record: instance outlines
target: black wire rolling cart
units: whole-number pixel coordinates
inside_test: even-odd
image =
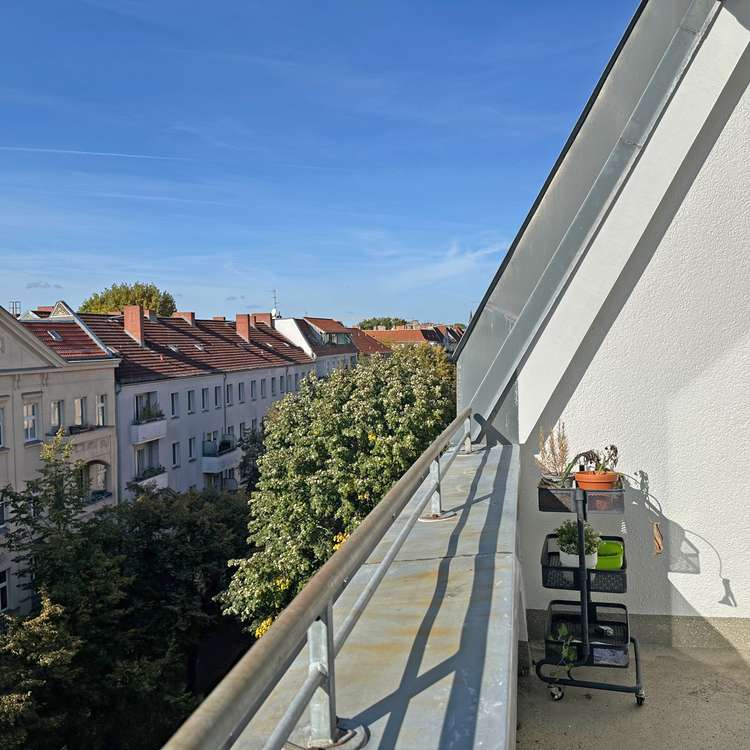
[[[547,588],[579,591],[579,600],[552,600],[548,606],[545,630],[545,657],[534,664],[537,676],[548,685],[551,697],[555,700],[564,698],[565,686],[634,694],[639,707],[645,702],[637,639],[630,634],[627,608],[624,604],[592,601],[591,592],[621,594],[627,591],[627,565],[623,538],[602,536],[602,539],[623,543],[623,561],[620,569],[587,569],[584,545],[584,524],[588,518],[588,512],[624,513],[624,491],[620,489],[589,491],[578,489],[556,489],[539,487],[539,510],[545,512],[574,512],[577,516],[579,558],[578,567],[561,566],[554,533],[546,536],[543,544],[541,560],[543,586]],[[572,674],[574,669],[585,667],[628,668],[630,663],[630,648],[631,644],[635,663],[635,686],[576,679]],[[550,673],[543,674],[544,667],[551,667]]]

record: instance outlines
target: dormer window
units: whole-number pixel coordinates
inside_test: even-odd
[[[194,344],[194,346],[198,351],[205,352],[206,350],[204,345],[202,344]]]
[[[50,337],[53,340],[57,342],[61,342],[63,339],[62,335],[57,331],[55,330],[48,330],[47,332]]]
[[[174,352],[179,352],[179,347],[176,345],[174,344],[170,344],[169,343],[168,348]]]

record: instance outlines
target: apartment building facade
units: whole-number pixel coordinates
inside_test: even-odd
[[[84,323],[123,358],[117,377],[117,426],[119,443],[120,491],[127,498],[130,482],[183,491],[207,488],[232,490],[237,486],[241,449],[238,442],[246,430],[259,430],[271,404],[299,388],[301,380],[316,369],[313,360],[268,324],[267,318],[241,314],[233,321],[196,319],[194,313],[180,312],[169,318],[159,318],[136,306],[127,306],[122,315],[82,314]]]
[[[19,320],[0,307],[0,486],[21,490],[39,474],[41,446],[61,430],[72,447],[72,459],[82,462],[88,485],[90,508],[95,509],[117,501],[118,471],[115,420],[115,372],[120,359],[88,333],[78,317],[62,302],[53,310],[54,316],[44,320],[33,314],[28,320]],[[27,595],[18,585],[18,571],[2,541],[13,521],[0,498],[0,611],[25,611],[28,606]]]

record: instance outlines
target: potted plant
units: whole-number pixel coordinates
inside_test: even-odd
[[[614,445],[608,445],[602,451],[590,450],[576,456],[573,463],[579,459],[583,461],[585,470],[576,472],[575,476],[576,484],[580,489],[592,491],[601,490],[613,490],[620,481],[620,474],[614,470],[618,461],[618,448]]]
[[[554,532],[557,536],[561,567],[579,567],[579,560],[578,527],[576,521],[569,520],[561,524]],[[587,521],[584,525],[584,549],[586,568],[595,570],[598,560],[598,549],[600,541],[599,534]]]
[[[570,471],[573,465],[569,460],[569,447],[564,422],[560,422],[546,437],[541,427],[539,433],[539,450],[535,457],[536,462],[542,473],[539,484],[539,488],[547,488],[566,489],[572,487],[572,478]]]

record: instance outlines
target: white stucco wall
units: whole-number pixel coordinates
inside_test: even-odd
[[[548,429],[559,417],[565,421],[573,450],[601,446],[612,441],[620,447],[622,470],[632,477],[648,476],[649,501],[637,487],[629,491],[625,517],[591,516],[601,532],[626,534],[629,566],[629,591],[624,600],[634,613],[750,618],[750,520],[746,454],[750,427],[750,105],[747,25],[726,13],[723,20],[733,36],[717,37],[701,52],[704,76],[693,80],[692,99],[674,102],[673,116],[647,149],[631,188],[641,179],[641,200],[658,199],[626,267],[598,316],[596,294],[586,303],[584,284],[612,284],[603,269],[620,255],[619,239],[641,221],[645,204],[624,193],[611,221],[595,243],[518,379],[520,430],[523,439],[519,551],[523,564],[528,608],[543,609],[556,592],[542,589],[539,559],[542,540],[565,516],[539,513],[536,498],[537,473],[533,460],[539,423]],[[709,102],[713,112],[683,161],[676,179],[657,196],[658,163],[669,164],[694,111]],[[728,86],[709,76],[710,70],[727,62],[727,55],[741,55]],[[660,522],[667,548],[659,557],[653,551],[652,522]]]

